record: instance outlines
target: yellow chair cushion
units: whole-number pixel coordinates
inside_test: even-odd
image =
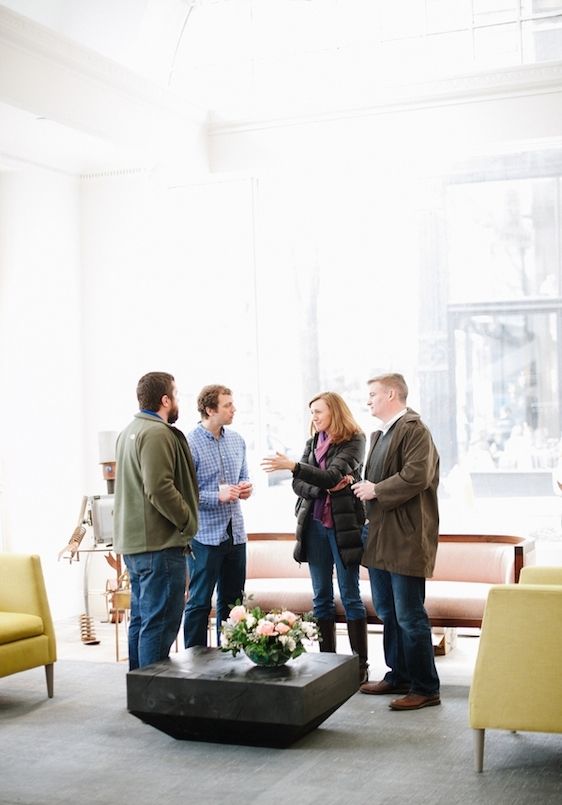
[[[42,635],[44,632],[44,627],[43,620],[39,616],[12,612],[0,612],[0,644],[6,644],[25,639]]]

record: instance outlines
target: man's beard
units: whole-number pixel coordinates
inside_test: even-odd
[[[176,405],[169,413],[168,416],[168,424],[174,424],[177,420],[179,416],[179,409]]]

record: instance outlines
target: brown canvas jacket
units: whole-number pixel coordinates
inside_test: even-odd
[[[394,427],[384,465],[384,479],[376,484],[377,497],[367,503],[367,516],[370,523],[362,561],[363,566],[377,568],[400,574],[429,578],[433,573],[437,551],[439,524],[437,490],[439,479],[439,456],[430,433],[415,411],[409,409],[399,420]],[[380,430],[371,436],[370,452],[380,437]],[[366,463],[368,467],[370,451]]]

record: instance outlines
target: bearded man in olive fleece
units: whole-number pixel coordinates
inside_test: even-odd
[[[198,528],[198,487],[192,457],[184,434],[173,426],[179,415],[176,384],[172,375],[161,372],[152,372],[142,376],[137,385],[137,396],[140,410],[132,422],[118,437],[116,455],[117,460],[114,513],[114,549],[123,556],[130,577],[131,589],[131,620],[128,633],[130,671],[166,659],[179,630],[183,611],[186,582],[186,566],[185,555]]]

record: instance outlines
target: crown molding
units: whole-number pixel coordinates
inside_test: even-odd
[[[445,78],[405,84],[388,84],[373,91],[374,98],[372,103],[361,107],[343,108],[328,112],[272,118],[250,118],[238,121],[225,121],[214,115],[210,115],[208,132],[211,137],[237,133],[338,121],[485,101],[526,96],[562,92],[562,62],[543,63],[476,72]]]
[[[40,55],[46,60],[58,63],[62,67],[94,82],[102,84],[108,89],[117,90],[142,102],[185,117],[195,124],[199,124],[205,120],[206,113],[202,110],[169,90],[156,84],[118,63],[55,32],[48,28],[12,11],[0,6],[0,42],[27,52],[35,56]]]
[[[170,142],[186,135],[196,137],[206,122],[206,113],[165,88],[159,86],[117,63],[56,33],[34,21],[0,6],[0,101],[85,133],[122,146],[145,147],[153,151],[155,146],[167,147]]]

